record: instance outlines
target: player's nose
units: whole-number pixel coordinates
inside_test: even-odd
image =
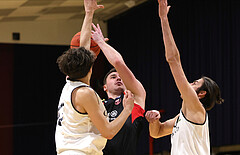
[[[119,76],[117,76],[117,81],[121,81],[121,77]]]

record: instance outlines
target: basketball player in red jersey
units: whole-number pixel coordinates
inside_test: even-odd
[[[132,111],[131,115],[127,120],[122,128],[116,136],[112,139],[108,141],[106,146],[102,152],[106,155],[136,155],[136,151],[137,141],[141,131],[142,127],[143,117],[144,119],[146,93],[143,85],[139,82],[131,71],[127,66],[124,61],[121,55],[112,47],[105,42],[99,25],[93,25],[94,31],[92,32],[92,36],[94,40],[98,45],[101,49],[109,62],[111,63],[114,68],[109,71],[106,75],[103,82],[104,86],[103,87],[108,96],[108,100],[104,101],[104,104],[107,110],[110,122],[118,118],[122,112],[123,108],[123,104],[122,102],[125,95],[123,93],[126,89],[130,90],[134,95],[134,107]]]

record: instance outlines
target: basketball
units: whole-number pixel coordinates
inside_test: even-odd
[[[75,34],[72,39],[70,44],[70,48],[78,48],[79,46],[80,40],[80,36],[81,32],[79,32]],[[91,36],[91,41],[90,50],[94,52],[96,55],[97,56],[100,52],[100,48],[93,40]]]

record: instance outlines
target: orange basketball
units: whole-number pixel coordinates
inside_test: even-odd
[[[71,41],[70,48],[78,48],[79,47],[80,39],[80,33],[82,32],[77,32],[79,33],[76,33],[73,37]],[[91,36],[91,41],[90,50],[94,52],[96,55],[97,56],[100,52],[100,48],[93,40]]]

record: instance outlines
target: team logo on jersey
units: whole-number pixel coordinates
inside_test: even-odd
[[[119,98],[115,100],[115,105],[119,105],[121,102],[121,98]]]
[[[118,113],[117,110],[113,110],[110,114],[111,117],[114,118],[116,117]]]
[[[58,111],[57,122],[59,123],[56,123],[60,126],[62,126],[63,115],[63,111],[64,103],[61,103],[59,107],[58,106]]]
[[[171,136],[172,138],[179,130],[179,126],[176,125],[181,121],[180,117],[178,117],[173,128]]]
[[[178,117],[176,122],[175,123],[174,127],[176,127],[179,121],[180,123],[181,119]]]

